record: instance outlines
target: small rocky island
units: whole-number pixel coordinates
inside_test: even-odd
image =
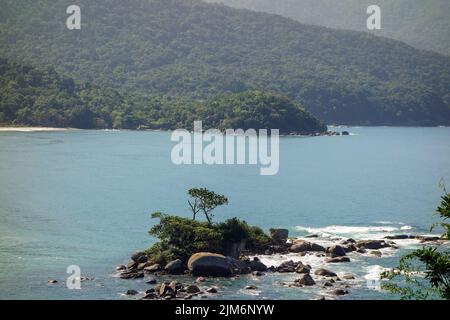
[[[189,194],[192,198],[189,202],[193,215],[193,219],[154,213],[152,217],[161,220],[148,232],[161,240],[146,250],[133,253],[128,264],[117,266],[117,275],[123,279],[134,279],[147,278],[146,283],[152,288],[140,293],[133,289],[128,290],[127,295],[139,297],[143,299],[178,299],[207,298],[220,292],[220,288],[206,285],[208,278],[264,277],[269,274],[298,274],[292,282],[282,284],[287,287],[306,287],[319,286],[327,290],[329,296],[342,296],[350,293],[355,274],[339,274],[333,270],[334,265],[352,262],[353,257],[364,255],[372,257],[382,257],[385,250],[398,250],[398,245],[394,240],[414,239],[418,242],[440,242],[440,237],[432,237],[403,235],[387,236],[383,239],[367,240],[357,240],[345,238],[322,238],[317,235],[310,235],[303,238],[289,238],[289,231],[285,229],[271,229],[268,235],[258,227],[248,225],[245,221],[234,218],[221,223],[212,223],[212,211],[215,207],[228,203],[228,199],[206,189],[190,189]],[[276,265],[269,265],[263,261],[275,256],[287,259]],[[204,214],[207,222],[194,220],[198,214]],[[247,285],[243,290],[258,290],[255,285]],[[317,262],[314,267],[305,262],[312,258]]]

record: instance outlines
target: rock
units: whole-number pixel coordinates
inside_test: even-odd
[[[148,284],[156,284],[157,282],[157,280],[153,278],[151,279],[150,279],[147,281],[145,282]]]
[[[378,250],[374,250],[369,253],[378,257],[381,257],[382,256],[382,252]]]
[[[343,279],[348,280],[352,280],[356,279],[354,275],[350,274],[345,274],[343,277]]]
[[[356,242],[357,241],[351,238],[348,239],[343,241],[342,240],[341,244],[346,245],[355,244]]]
[[[158,264],[152,264],[154,265],[146,266],[144,269],[144,271],[151,273],[152,273],[162,270],[161,266]]]
[[[299,265],[299,263],[295,263],[291,260],[281,263],[278,267],[275,268],[276,272],[285,273],[295,272],[296,269]]]
[[[202,253],[197,253],[191,256],[188,262],[188,267],[194,276],[230,277],[234,274],[245,273],[245,267],[249,269],[244,262],[228,257],[218,254],[208,253],[204,252]]]
[[[255,276],[264,276],[265,274],[263,272],[259,271],[256,271],[252,272],[252,275]]]
[[[325,282],[323,286],[326,287],[331,287],[334,285],[330,282],[328,281],[326,282]]]
[[[186,295],[187,296],[189,295],[185,292],[177,292],[176,297],[176,299],[185,299]]]
[[[125,272],[121,274],[120,273],[120,278],[123,279],[136,279],[144,277],[144,273],[141,271],[127,271],[129,272]]]
[[[440,240],[440,238],[438,237],[422,236],[417,236],[415,237],[418,241],[419,240],[422,242],[434,242]]]
[[[247,290],[257,290],[258,288],[256,286],[252,285],[248,285],[244,288]]]
[[[326,252],[328,256],[329,256],[333,257],[331,258],[338,257],[346,256],[346,252],[344,248],[343,247],[339,245],[337,245],[327,248]]]
[[[308,251],[321,252],[325,252],[325,248],[322,246],[315,243],[310,243],[310,250]]]
[[[150,292],[146,294],[142,299],[147,300],[152,300],[157,298],[157,294],[154,292]]]
[[[349,136],[351,134],[347,131],[343,131],[342,130],[341,135],[345,136]]]
[[[361,248],[359,249],[358,249],[355,251],[361,254],[363,254],[367,252],[365,249]]]
[[[320,236],[316,234],[312,234],[310,235],[306,235],[305,238],[317,238]]]
[[[138,270],[142,270],[147,267],[147,262],[143,263],[139,263],[137,267]]]
[[[153,288],[146,290],[145,294],[146,293],[147,294],[151,293],[155,293],[155,289]]]
[[[197,283],[205,282],[207,280],[203,277],[198,277],[196,280]]]
[[[134,253],[133,254],[131,257],[132,261],[136,262],[137,264],[142,263],[144,263],[148,261],[148,258],[145,252],[138,251]]]
[[[400,240],[414,238],[413,236],[405,235],[394,235],[392,236],[388,236],[384,237],[384,239],[393,240]]]
[[[137,295],[138,293],[138,291],[130,289],[131,290],[129,290],[125,293],[128,295]]]
[[[164,283],[159,286],[159,290],[158,292],[161,297],[170,296],[175,296],[175,290],[171,287],[165,283]],[[156,288],[155,289],[156,291]]]
[[[187,285],[185,289],[188,294],[192,294],[200,292],[200,288],[199,290],[198,286],[194,285]]]
[[[286,243],[287,240],[289,235],[289,231],[286,229],[270,229],[270,236],[274,242],[279,243]]]
[[[310,266],[306,266],[302,264],[303,265],[299,265],[295,270],[296,273],[305,274],[309,274],[311,270],[311,267]]]
[[[322,268],[315,270],[314,274],[318,276],[329,277],[337,277],[337,274],[329,270]]]
[[[351,245],[348,245],[344,247],[343,247],[346,253],[353,252],[358,250],[356,246],[353,244],[349,244]]]
[[[295,243],[290,247],[289,251],[296,253],[309,251],[310,247],[310,243],[306,241],[302,241],[300,242]]]
[[[213,294],[217,293],[219,291],[214,287],[212,287],[208,289],[207,288],[206,292]]]
[[[316,252],[320,251],[324,252],[325,250],[325,248],[317,244],[311,243],[307,241],[297,241],[299,242],[295,242],[289,249],[289,251],[296,253],[306,252],[310,251],[314,251]]]
[[[356,246],[358,249],[361,248],[373,250],[376,250],[389,247],[391,246],[383,240],[359,240],[361,241],[357,241]]]
[[[301,285],[310,286],[312,286],[316,284],[312,277],[308,274],[303,274],[299,279],[295,280],[295,282]]]
[[[340,296],[345,295],[349,293],[349,291],[341,289],[337,289],[333,291],[332,290],[332,294],[337,295],[335,296]]]
[[[132,260],[133,261],[131,261],[127,264],[127,268],[130,270],[136,269],[138,265],[138,263]]]
[[[85,276],[81,276],[80,279],[82,281],[94,281],[95,279],[95,277]]]
[[[179,289],[181,284],[177,283],[179,282],[173,281],[169,284],[169,286],[173,291],[177,291],[177,289]]]
[[[183,274],[185,269],[185,267],[181,260],[179,259],[178,259],[168,263],[165,267],[166,272],[170,274],[175,275]]]
[[[52,279],[47,281],[49,282],[47,283],[52,284],[56,284],[59,282],[56,280]]]
[[[325,260],[325,262],[330,263],[337,263],[346,262],[350,262],[350,258],[343,256],[345,257],[339,257],[329,258]]]
[[[255,257],[254,257],[252,261],[249,262],[249,266],[252,271],[259,271],[264,272],[262,271],[267,271],[267,266],[260,261],[259,258]]]
[[[116,267],[116,270],[119,271],[124,271],[128,268],[124,265],[120,265]]]

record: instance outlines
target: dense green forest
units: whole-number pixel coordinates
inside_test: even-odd
[[[245,8],[258,11],[277,14],[297,20],[303,23],[341,29],[369,32],[375,35],[388,37],[405,42],[419,49],[432,50],[444,54],[450,55],[450,1],[446,0],[362,0],[240,0],[205,0],[209,2],[216,2],[239,8]],[[369,31],[366,26],[366,20],[368,16],[366,12],[368,6],[374,4],[380,6],[382,14],[382,29]]]
[[[0,123],[64,127],[87,128],[169,129],[184,128],[192,129],[194,120],[203,120],[205,128],[217,128],[221,129],[234,128],[256,128],[279,128],[282,133],[310,133],[326,131],[326,126],[287,98],[274,93],[250,92],[217,95],[207,100],[197,101],[179,98],[163,97],[144,97],[137,94],[124,96],[114,90],[105,90],[89,85],[79,85],[69,78],[59,76],[53,69],[41,70],[0,59]]]
[[[2,10],[0,14],[0,56],[23,64],[46,68],[52,67],[60,74],[73,79],[78,86],[90,88],[93,83],[98,89],[83,89],[107,92],[93,96],[106,103],[99,103],[94,112],[101,115],[101,126],[133,127],[142,126],[167,128],[186,122],[192,112],[191,101],[210,101],[217,94],[231,94],[251,91],[276,92],[286,96],[303,106],[318,118],[328,123],[374,125],[450,125],[450,58],[429,52],[420,51],[400,42],[354,31],[340,31],[314,26],[308,26],[280,16],[235,9],[193,0],[98,0],[94,1],[56,0],[2,0]],[[82,9],[82,30],[67,30],[66,25],[66,7],[75,3]],[[82,90],[78,95],[86,101]]]

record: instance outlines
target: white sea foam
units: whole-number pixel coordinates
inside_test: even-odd
[[[372,265],[364,268],[366,273],[364,277],[365,281],[366,279],[366,284],[369,289],[380,291],[381,289],[381,274],[385,271],[390,270],[387,268],[383,267],[379,265]]]
[[[411,230],[414,228],[411,226],[403,226],[401,227],[389,225],[377,226],[342,226],[334,225],[320,228],[314,228],[301,226],[297,226],[296,230],[318,235],[322,237],[343,236],[347,236],[356,238],[361,239],[371,238],[373,239],[382,238],[391,233],[397,232],[403,230]]]

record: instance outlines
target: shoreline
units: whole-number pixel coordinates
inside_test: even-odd
[[[0,132],[42,132],[61,131],[76,130],[78,129],[70,128],[66,128],[46,127],[34,127],[30,126],[18,127],[8,126],[6,127],[0,127]]]

